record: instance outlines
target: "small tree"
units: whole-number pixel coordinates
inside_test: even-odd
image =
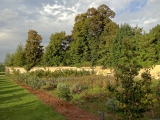
[[[13,66],[14,57],[13,54],[7,53],[5,57],[4,64],[6,66]]]
[[[16,52],[14,54],[14,58],[13,65],[19,67],[25,66],[24,65],[24,61],[25,63],[24,59],[25,61],[24,56],[24,49],[22,44],[19,44],[17,47]]]
[[[111,63],[114,68],[115,72],[115,77],[117,82],[117,86],[113,87],[114,86],[109,86],[109,89],[114,92],[115,99],[116,98],[119,102],[119,104],[120,110],[124,112],[129,120],[139,117],[142,117],[144,112],[150,109],[149,108],[149,107],[152,103],[152,96],[150,87],[151,81],[151,77],[148,70],[142,74],[142,78],[141,80],[137,80],[133,79],[139,74],[139,71],[142,67],[138,59],[139,59],[139,53],[137,49],[136,40],[137,40],[136,35],[135,29],[131,28],[128,24],[125,24],[121,26],[121,27],[118,31],[114,39],[113,40],[112,59]]]
[[[29,30],[28,35],[28,39],[26,41],[25,50],[24,48],[25,62],[25,68],[26,70],[30,70],[33,66],[38,65],[41,60],[43,53],[43,46],[41,46],[42,39],[41,35],[40,35],[34,30]]]

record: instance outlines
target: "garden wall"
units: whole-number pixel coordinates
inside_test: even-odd
[[[81,71],[79,70],[93,71],[98,75],[106,75],[104,76],[109,75],[113,75],[113,70],[111,69],[104,69],[101,67],[79,67],[81,68],[73,67],[33,67],[30,71],[42,70],[46,71],[48,70],[54,72],[56,70],[63,70],[67,69],[72,70],[76,70]],[[160,65],[156,65],[150,72],[153,78],[158,79],[160,78]],[[19,70],[20,73],[25,73],[26,71],[24,68],[20,67],[14,67],[15,70]],[[5,72],[8,73],[6,72],[12,73],[12,67],[5,67]],[[140,73],[144,72],[144,69],[141,69],[139,73],[142,74]],[[137,76],[137,77],[141,77],[139,76],[141,75]],[[158,74],[159,72],[159,76]]]

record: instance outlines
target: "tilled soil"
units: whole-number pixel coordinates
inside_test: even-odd
[[[90,113],[87,113],[89,112],[83,110],[78,107],[63,101],[62,101],[43,91],[33,89],[26,85],[25,85],[18,83],[16,84],[18,84],[29,91],[31,93],[35,95],[44,103],[50,106],[56,111],[61,114],[65,116],[67,120],[100,120],[100,118]]]

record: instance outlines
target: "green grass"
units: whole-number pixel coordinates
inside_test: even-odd
[[[0,75],[5,75],[5,72],[0,72]]]
[[[48,106],[39,101],[37,97],[32,94],[31,94],[26,90],[16,84],[12,81],[10,81],[7,77],[3,76],[0,76],[0,120],[65,120],[65,117],[60,114],[59,114],[52,109]]]

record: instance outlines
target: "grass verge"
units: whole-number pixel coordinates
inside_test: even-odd
[[[4,76],[0,76],[0,120],[65,120],[65,117],[60,114],[59,114],[48,106],[39,101],[37,97],[31,94],[26,90],[16,84],[8,79],[8,78]]]

